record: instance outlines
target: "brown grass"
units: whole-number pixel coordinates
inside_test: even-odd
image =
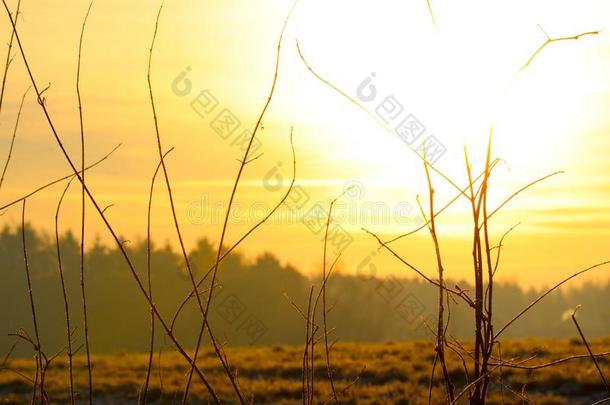
[[[333,346],[333,375],[338,387],[350,385],[355,376],[361,375],[359,381],[340,393],[340,403],[377,404],[385,403],[414,404],[427,403],[429,379],[436,341],[398,342],[363,344],[340,343]],[[576,353],[584,356],[555,366],[536,370],[503,369],[502,378],[505,404],[521,404],[524,400],[511,394],[509,390],[520,393],[535,404],[589,404],[603,397],[605,388],[587,354],[585,347],[577,340],[554,340],[527,339],[506,341],[502,345],[503,358],[527,359],[534,353],[538,355],[523,365],[539,365]],[[239,366],[237,370],[242,387],[254,398],[255,403],[295,404],[301,402],[303,347],[277,345],[269,347],[226,348],[227,354]],[[148,353],[138,354],[120,354],[92,357],[95,399],[106,402],[121,401],[135,402],[148,365]],[[162,356],[162,386],[159,379],[150,379],[149,403],[172,403],[180,399],[188,366],[177,352],[168,352]],[[30,399],[32,385],[15,372],[34,377],[35,369],[34,360],[16,359],[7,364],[15,371],[0,370],[0,404],[19,404]],[[45,388],[52,402],[69,402],[69,383],[67,377],[68,357],[58,357],[46,372]],[[200,366],[208,371],[209,380],[221,397],[231,397],[233,390],[211,347],[201,350]],[[314,373],[319,382],[315,386],[315,397],[321,399],[333,397],[331,385],[321,381],[327,376],[325,353],[321,352],[315,356]],[[83,399],[87,389],[86,361],[83,356],[74,357],[76,398]],[[456,377],[456,387],[463,387],[461,360],[451,352],[446,352],[448,373]],[[439,379],[432,387],[432,404],[442,403],[446,400],[445,385]],[[502,390],[498,381],[494,380],[491,384],[487,404],[502,404]],[[192,401],[205,401],[211,399],[202,384],[192,386],[190,396]],[[591,341],[592,350],[599,350],[610,345],[610,339]],[[605,358],[598,361],[607,374],[610,370],[610,362]],[[472,343],[462,342],[466,347]]]

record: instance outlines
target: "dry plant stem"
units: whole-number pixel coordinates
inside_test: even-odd
[[[152,301],[153,299],[151,269],[151,212],[154,189],[155,182],[161,165],[161,161],[157,165],[151,180],[147,210],[147,238],[146,251],[147,273],[148,293]],[[139,402],[143,404],[146,404],[148,390],[152,366],[154,351],[155,325],[155,319],[152,307],[150,308],[151,326],[149,352],[146,374],[144,385],[141,391]],[[163,155],[162,160],[174,149],[172,148]]]
[[[572,320],[575,325],[582,340],[600,376],[600,377],[603,382],[605,387],[608,394],[610,394],[610,388],[605,378],[598,362],[592,351],[588,342],[581,328],[576,319],[576,313],[578,309],[577,307],[571,315]]]
[[[33,191],[11,202],[0,207],[0,211],[7,209],[16,204],[20,203],[26,199],[48,188],[65,180],[73,179],[76,175],[73,173],[68,175],[67,175],[39,187]],[[107,159],[119,148],[121,144],[118,144],[113,150],[103,157],[94,163],[85,168],[85,172],[86,171],[93,168],[101,163]]]
[[[478,235],[478,216],[476,210],[475,200],[471,175],[471,168],[465,148],[465,158],[468,175],[470,190],[470,195],[469,199],[471,204],[472,214],[474,223],[473,244],[472,252],[475,281],[475,305],[474,309],[475,313],[475,342],[474,365],[474,374],[475,382],[474,388],[475,392],[471,396],[472,403],[480,396],[479,383],[481,377],[480,362],[480,356],[482,344],[482,338],[481,334],[482,326],[482,286],[481,273],[479,267],[480,247]]]
[[[10,144],[9,149],[8,155],[0,179],[0,191],[3,185],[6,173],[11,159],[15,141],[19,124],[23,106],[26,97],[31,87],[31,85],[24,93],[21,100],[16,119],[12,136]]]
[[[554,42],[564,41],[569,40],[577,40],[583,36],[594,35],[598,35],[600,31],[594,31],[586,32],[576,35],[568,37],[551,38],[541,26],[539,27],[545,36],[546,40],[531,56],[525,64],[519,69],[518,73],[522,72],[524,69],[528,67],[541,51],[550,44]]]
[[[64,276],[63,266],[61,254],[59,230],[59,220],[61,207],[65,196],[72,182],[72,178],[63,190],[57,206],[55,217],[55,238],[57,253],[57,259],[63,298],[66,321],[67,341],[67,352],[69,365],[70,399],[71,404],[74,405],[75,401],[74,390],[73,361],[73,353],[72,344],[70,315],[68,297]]]
[[[508,234],[514,230],[520,223],[518,223],[512,227],[507,231],[504,233],[499,242],[497,246],[495,247],[490,248],[489,250],[490,254],[496,247],[498,251],[496,258],[494,266],[492,273],[492,279],[494,275],[495,276],[499,266],[501,254],[502,249],[504,245],[503,244],[504,239],[508,236]],[[488,285],[485,292],[485,298],[487,298],[488,293],[489,295],[490,284],[488,284]]]
[[[87,186],[84,185],[85,191],[89,199],[115,242],[142,294],[148,302],[154,309],[155,315],[174,344],[182,356],[188,363],[192,363],[191,358],[174,335],[161,315],[149,296],[144,285],[138,275],[133,264],[122,243],[100,207],[97,201]],[[2,0],[3,5],[15,31],[15,37],[30,80],[38,98],[41,107],[54,138],[63,155],[79,182],[83,184],[81,174],[67,152],[59,135],[43,100],[32,72],[17,30],[5,0]],[[215,392],[200,369],[196,366],[195,370],[207,389],[215,403],[220,404],[220,401]]]
[[[434,12],[431,4],[431,0],[426,0],[427,4],[427,6],[430,16],[433,26],[436,28],[437,25]]]
[[[563,358],[546,363],[537,365],[532,365],[512,364],[514,363],[500,361],[500,363],[488,363],[492,366],[497,365],[501,365],[502,367],[518,369],[529,370],[536,370],[544,368],[550,367],[570,361],[588,358],[592,356],[589,354],[584,354],[582,355],[575,355]],[[605,357],[610,356],[610,352],[603,352],[601,353],[593,354],[594,357]]]
[[[513,193],[507,198],[496,208],[486,217],[489,219],[493,216],[510,201],[522,192],[528,189],[536,184],[546,180],[551,177],[565,173],[562,171],[557,171],[537,179],[529,183]]]
[[[172,190],[168,172],[164,161],[159,128],[152,87],[151,76],[152,56],[156,39],[159,21],[162,10],[161,4],[157,16],[153,36],[150,47],[147,74],[147,79],[152,112],[153,116],[157,146],[161,166],[167,188],[174,225],[189,276],[193,289],[197,289],[189,258],[184,243],[176,213]],[[211,340],[217,355],[241,403],[245,403],[238,385],[235,380],[235,376],[233,375],[217,345],[213,336],[210,326],[207,322],[207,316],[199,295],[196,295],[197,302],[203,317],[202,328],[198,338],[198,342],[196,348],[183,397],[183,405],[187,401],[189,393],[189,389],[196,363],[199,348],[204,328],[207,326]]]
[[[504,405],[504,389],[503,374],[503,370],[501,365],[500,364],[499,371],[499,378],[501,390],[501,396],[502,402]],[[500,361],[502,364],[502,356],[501,343],[499,342],[497,343],[498,347],[498,352]]]
[[[161,359],[163,347],[162,346],[159,350],[158,355],[158,363],[157,361],[158,367],[157,366],[158,371],[158,374],[160,390],[161,396],[163,396],[164,389],[162,371],[162,364]]]
[[[536,403],[535,403],[525,396],[525,394],[520,392],[516,391],[508,385],[503,383],[502,380],[494,375],[491,375],[492,378],[499,381],[501,388],[505,389],[515,396],[516,397],[522,400],[522,404],[528,403],[528,404],[532,405],[536,405]]]
[[[439,296],[438,311],[437,334],[437,341],[436,354],[441,367],[445,384],[447,399],[449,403],[454,399],[454,387],[451,381],[446,365],[444,348],[445,344],[444,309],[444,271],[439,243],[436,231],[435,213],[434,208],[434,190],[431,179],[427,161],[424,159],[424,166],[429,192],[429,205],[430,221],[429,230],[434,243],[439,279]],[[432,385],[434,371],[430,380]]]
[[[451,405],[456,404],[461,397],[467,392],[469,392],[472,388],[481,383],[482,380],[491,376],[494,371],[500,367],[500,365],[493,367],[485,372],[485,373],[480,375],[479,377],[468,384],[456,395],[454,400],[449,404]],[[472,398],[470,403],[473,403]]]
[[[381,240],[379,236],[372,232],[364,228],[361,228],[362,230],[376,239],[382,248],[386,250],[402,263],[414,271],[427,282],[455,296],[461,298],[465,302],[471,307],[474,307],[474,303],[468,296],[464,290],[455,290],[450,288],[445,285],[441,286],[438,281],[434,280],[427,276],[421,271],[408,262],[403,258],[394,250]]]
[[[436,353],[433,361],[432,368],[430,375],[428,389],[428,405],[432,405],[432,394],[434,379],[435,374],[436,366],[438,362],[438,353]]]
[[[357,384],[365,370],[366,370],[366,366],[365,365],[358,376],[357,376],[341,390],[341,395],[342,395],[346,394],[348,390],[352,387]],[[333,397],[332,396],[326,400],[322,405],[326,405],[333,401]]]
[[[306,325],[306,329],[305,344],[303,356],[302,367],[302,393],[303,405],[308,405],[310,402],[310,395],[313,396],[313,393],[310,392],[309,350],[311,328],[311,323],[312,299],[314,287],[311,286],[309,294],[306,318],[305,317]]]
[[[17,18],[19,17],[21,0],[18,0],[15,15],[15,26],[11,32],[5,63],[5,65],[0,92],[0,112],[2,111],[2,107],[4,98],[5,88],[9,69],[13,59],[11,56],[12,49],[15,37],[16,25]]]
[[[417,228],[404,234],[402,234],[392,239],[385,242],[386,244],[390,244],[405,237],[407,237],[418,232],[423,229],[427,228],[430,224],[430,219],[423,224]],[[461,189],[460,192],[439,210],[435,212],[435,217],[436,217],[446,210],[469,190],[469,186],[465,186],[467,187]],[[481,173],[475,178],[474,182],[477,183],[480,178],[483,177],[484,173],[485,172]],[[495,160],[492,166],[495,166],[499,160]]]
[[[587,272],[606,265],[610,264],[610,261],[604,261],[591,266],[573,274],[570,276],[564,279],[551,288],[549,289],[530,304],[516,315],[501,328],[494,336],[494,341],[510,326],[520,318],[539,302],[552,292],[554,291],[569,281]]]
[[[294,148],[293,135],[293,129],[291,126],[290,137],[290,143],[291,147],[293,164],[292,165],[292,176],[291,183],[282,197],[274,207],[269,211],[267,215],[251,228],[236,242],[222,254],[220,261],[223,260],[258,228],[268,221],[268,220],[283,204],[288,197],[294,186],[296,179],[296,153]],[[197,290],[192,290],[182,302],[174,314],[171,324],[171,329],[173,330],[179,314],[188,302],[198,291],[201,286],[214,269],[214,265],[212,265],[197,284]]]
[[[254,127],[242,159],[233,185],[224,219],[220,238],[218,244],[214,266],[211,277],[210,287],[203,316],[202,328],[207,324],[208,316],[221,257],[228,224],[233,204],[242,174],[248,161],[250,151],[263,119],[270,104],[276,87],[278,76],[282,41],[288,22],[297,3],[296,0],[290,9],[282,27],[277,44],[277,48],[274,73],[269,94],[262,110]],[[193,359],[193,364],[197,362],[198,351],[202,340],[198,338]],[[185,390],[185,399],[188,394],[192,372],[191,369]],[[198,290],[193,278],[193,288],[195,292]],[[196,294],[197,301],[200,301],[199,294]],[[241,395],[238,394],[242,400]]]
[[[488,279],[486,288],[483,297],[484,307],[486,304],[486,314],[488,321],[486,322],[484,346],[485,350],[483,361],[483,371],[487,370],[489,359],[493,353],[494,343],[492,318],[493,320],[493,281],[494,271],[491,260],[491,250],[488,227],[487,203],[488,187],[489,179],[491,174],[490,167],[491,151],[493,128],[491,128],[487,151],[485,167],[485,177],[482,183],[479,205],[482,209],[483,219],[483,227],[484,251],[486,260],[487,274]],[[482,392],[484,398],[487,391],[489,380],[487,377],[483,382]]]
[[[315,323],[315,312],[322,292],[320,290],[312,307],[314,286],[311,286],[309,294],[307,309],[305,314],[288,295],[284,293],[285,297],[297,311],[306,323],[306,335],[303,355],[302,376],[302,396],[304,404],[313,404],[314,378],[314,369],[316,333],[319,327]],[[330,400],[333,400],[332,395]]]
[[[484,387],[487,379],[485,355],[487,351],[487,339],[483,338],[486,335],[485,328],[483,293],[483,256],[479,224],[481,203],[486,192],[486,182],[488,178],[488,171],[486,166],[485,173],[478,199],[474,189],[471,167],[466,149],[464,147],[464,155],[470,190],[470,195],[468,198],[471,204],[473,223],[473,242],[472,246],[473,266],[475,282],[475,339],[474,362],[474,379],[475,383],[472,391],[470,395],[470,402],[473,404],[483,404],[485,396]]]
[[[31,405],[35,405],[36,404],[37,392],[37,388],[39,379],[40,367],[39,359],[37,356],[35,364],[36,366],[35,373],[35,377],[33,385],[33,390],[31,402]],[[42,399],[41,397],[40,403],[42,404]]]
[[[332,371],[330,365],[330,351],[332,348],[332,344],[328,346],[328,336],[332,331],[327,330],[327,325],[324,318],[324,323],[323,336],[317,339],[315,338],[315,334],[319,328],[315,321],[315,317],[320,299],[323,295],[327,283],[341,255],[340,253],[335,259],[330,268],[323,279],[322,286],[315,300],[313,307],[308,315],[304,316],[304,319],[310,323],[312,332],[310,337],[311,341],[310,357],[311,365],[311,392],[313,392],[313,382],[315,366],[314,364],[315,356],[315,343],[324,338],[325,344],[327,375],[329,375],[329,380],[333,381],[331,386],[331,401],[339,400],[334,386],[334,380],[332,380]],[[325,304],[323,307],[323,311],[327,313],[331,311],[326,309]],[[302,315],[302,311],[293,303],[293,304]]]
[[[89,337],[89,329],[87,305],[85,275],[85,248],[84,250],[86,208],[85,204],[86,200],[85,193],[85,139],[83,117],[82,104],[80,88],[81,57],[84,33],[87,21],[93,2],[93,0],[89,5],[82,24],[79,41],[76,80],[76,90],[78,103],[81,149],[81,175],[82,179],[81,196],[81,222],[80,245],[80,282],[84,329],[84,336],[87,366],[88,384],[88,401],[91,405],[93,401],[93,387],[90,350]]]
[[[447,347],[460,358],[464,372],[465,378],[466,383],[469,384],[470,382],[470,375],[464,357],[460,351],[453,347],[447,342]]]
[[[332,213],[335,203],[349,190],[345,190],[342,194],[333,200],[330,204],[326,224],[324,237],[323,260],[323,283],[321,288],[322,300],[323,329],[325,349],[327,373],[331,387],[333,398],[336,405],[340,404],[339,403],[332,374],[329,345],[328,344],[327,312],[326,301],[326,288],[328,276],[327,275],[327,255],[328,233],[332,219]],[[315,317],[315,310],[314,315]]]
[[[8,362],[10,357],[20,341],[17,338],[7,353],[2,362],[2,367],[0,367],[0,369],[4,369]]]
[[[37,379],[39,373],[41,374],[39,383],[40,393],[40,400],[42,404],[44,394],[43,396],[44,388],[44,378],[42,372],[42,358],[43,358],[39,334],[38,324],[31,280],[31,276],[30,271],[27,252],[26,234],[25,227],[26,200],[24,200],[22,204],[22,210],[21,221],[24,264],[28,289],[28,293],[33,324],[35,335],[35,349],[37,352],[37,359],[36,359],[38,371],[36,375]],[[34,385],[33,396],[32,402],[35,402],[36,394],[36,385]]]
[[[228,359],[221,346],[217,342],[215,337],[212,332],[208,320],[204,323],[202,323],[197,341],[200,343],[203,337],[203,333],[207,330],[211,342],[217,356],[225,372],[229,379],[235,393],[242,404],[246,404],[248,403],[243,396],[241,389],[236,376],[231,369]],[[189,391],[185,390],[183,396],[183,401],[186,403]],[[189,372],[189,378],[192,379],[192,369]]]
[[[12,369],[3,367],[3,369],[4,369],[13,373],[21,378],[26,381],[30,383],[34,386],[38,385],[37,384],[37,380],[32,380],[31,378],[26,375],[22,373],[17,370]]]
[[[310,363],[309,370],[309,393],[310,391],[309,400],[309,405],[313,405],[314,401],[314,396],[315,388],[314,390],[315,380],[315,345],[317,341],[316,335],[318,328],[313,322],[315,314],[313,312],[313,307],[309,318],[310,320],[310,348],[309,353],[310,357],[309,359]]]

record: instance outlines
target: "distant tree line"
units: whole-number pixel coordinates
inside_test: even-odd
[[[210,318],[215,333],[221,341],[236,345],[303,344],[305,322],[293,304],[305,308],[310,285],[321,280],[312,280],[290,266],[284,266],[269,252],[252,261],[245,260],[239,253],[231,253],[222,262],[218,283],[221,287],[215,293]],[[427,283],[410,278],[377,278],[349,275],[338,272],[330,278],[328,288],[329,327],[333,328],[332,338],[343,341],[372,342],[429,338],[435,319],[438,291]],[[148,307],[117,250],[96,241],[87,252],[86,265],[91,346],[95,353],[126,351],[146,351],[150,332],[150,316]],[[573,324],[562,319],[563,313],[579,304],[584,306],[578,317],[589,338],[610,334],[610,285],[589,283],[581,287],[552,293],[507,331],[506,337],[575,337]],[[58,270],[56,246],[53,238],[26,226],[27,248],[42,344],[48,353],[60,351],[66,346],[65,312]],[[32,325],[24,266],[21,229],[6,226],[0,233],[0,350],[7,353],[16,341],[10,334],[22,328],[31,333]],[[167,245],[152,248],[152,281],[154,301],[166,318],[171,320],[179,305],[192,289],[180,254]],[[60,246],[76,346],[82,343],[82,311],[79,290],[79,244],[75,236],[70,231],[61,237]],[[498,283],[494,291],[496,323],[500,326],[537,297],[539,292],[533,289],[524,290],[515,284]],[[201,316],[192,299],[185,307],[176,324],[177,334],[186,347],[193,346],[201,324]],[[472,335],[473,326],[471,313],[460,302],[450,306],[451,335],[464,338]],[[201,239],[189,254],[198,278],[210,268],[215,258],[215,249],[207,239]],[[146,241],[125,244],[143,279],[146,280]],[[18,344],[13,355],[28,355],[32,349]],[[162,347],[168,343],[158,330],[157,346]],[[460,282],[460,288],[470,288],[466,283]]]

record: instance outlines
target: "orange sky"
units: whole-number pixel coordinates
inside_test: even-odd
[[[292,125],[298,160],[298,183],[309,198],[303,209],[327,204],[349,184],[358,189],[338,207],[337,221],[354,239],[341,258],[342,270],[352,271],[376,249],[375,241],[359,229],[364,226],[388,238],[411,229],[420,219],[415,197],[426,192],[422,165],[401,140],[314,77],[306,70],[296,50],[296,38],[311,66],[355,99],[358,87],[373,71],[379,98],[365,106],[373,115],[382,97],[393,96],[405,107],[403,115],[412,114],[448,149],[436,165],[459,184],[465,184],[462,147],[466,144],[480,171],[490,124],[495,123],[494,154],[504,159],[492,178],[491,208],[522,185],[558,169],[566,172],[520,196],[492,221],[495,239],[517,222],[522,222],[507,241],[499,277],[530,285],[549,284],[567,274],[608,258],[610,176],[609,153],[610,61],[610,5],[606,2],[547,1],[535,2],[432,1],[438,28],[432,26],[425,1],[327,2],[316,0],[299,3],[286,33],[277,89],[260,133],[262,157],[247,166],[227,240],[233,242],[283,194],[262,179],[280,174],[288,184],[291,168],[289,133]],[[176,147],[167,160],[184,235],[190,246],[202,235],[218,241],[223,212],[241,153],[233,141],[243,130],[252,129],[271,84],[277,38],[291,1],[267,0],[256,2],[166,2],[161,19],[153,64],[153,83],[164,147]],[[88,162],[96,160],[119,143],[123,144],[111,159],[88,174],[89,184],[102,205],[115,204],[107,214],[119,233],[133,240],[145,235],[147,193],[157,154],[146,80],[147,59],[158,3],[96,1],[86,29],[82,67],[82,86]],[[45,94],[52,117],[76,161],[80,151],[75,83],[78,36],[88,1],[59,0],[52,2],[23,2],[19,30],[38,83],[52,85]],[[12,201],[39,185],[69,172],[33,96],[27,98],[12,160],[0,197],[0,203]],[[250,258],[266,250],[308,272],[318,271],[322,260],[322,240],[286,209],[245,243],[242,249]],[[456,278],[466,277],[470,258],[468,209],[463,201],[438,219],[448,274]],[[29,84],[19,55],[10,69],[5,104],[0,115],[0,153],[6,155],[20,97]],[[51,233],[61,184],[39,195],[29,203],[29,220]],[[396,245],[397,250],[430,274],[434,273],[431,238],[424,232]],[[175,241],[166,194],[160,181],[155,198],[153,235],[157,241]],[[600,35],[551,44],[521,74],[516,73],[545,39],[538,23],[554,38],[600,29]],[[226,107],[242,122],[226,141],[210,128],[215,115]],[[63,228],[78,229],[80,192],[75,186],[66,200]],[[205,89],[219,102],[210,116],[199,116],[190,103]],[[373,262],[382,273],[410,274],[387,255],[379,253]],[[439,207],[453,197],[455,191],[439,177],[434,177]],[[192,91],[180,97],[172,88],[172,82],[187,68]],[[108,234],[90,207],[87,225],[91,239],[97,234],[108,241]],[[20,210],[14,206],[1,217],[4,224],[18,225]],[[7,43],[10,33],[7,17],[2,13],[0,35]],[[607,280],[603,269],[588,277]],[[215,215],[205,215],[201,209],[205,203]]]

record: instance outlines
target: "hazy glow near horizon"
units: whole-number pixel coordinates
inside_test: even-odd
[[[361,83],[372,75],[377,98],[361,103],[370,114],[378,117],[379,105],[390,96],[401,108],[391,127],[411,113],[425,128],[423,138],[433,135],[447,150],[435,165],[458,184],[465,185],[464,144],[478,171],[482,168],[484,153],[492,124],[494,155],[503,159],[492,179],[492,208],[525,183],[560,169],[567,172],[521,195],[493,220],[494,239],[518,222],[523,223],[508,240],[500,277],[527,285],[548,284],[562,276],[607,258],[610,235],[610,165],[605,158],[610,150],[610,78],[610,3],[602,1],[581,2],[561,1],[488,3],[480,1],[432,2],[437,26],[433,25],[425,2],[388,1],[368,2],[310,0],[297,5],[284,39],[277,89],[259,135],[261,157],[247,166],[229,231],[228,244],[238,239],[255,219],[260,219],[281,195],[291,177],[290,128],[294,127],[298,183],[306,195],[298,212],[305,213],[319,202],[324,207],[349,184],[358,190],[339,205],[336,219],[354,239],[341,260],[343,271],[352,272],[377,250],[375,241],[360,230],[362,226],[391,238],[421,223],[415,196],[426,194],[422,163],[396,134],[387,131],[370,116],[310,74],[296,51],[296,39],[309,65],[355,100]],[[176,147],[167,160],[183,231],[190,246],[200,237],[218,239],[223,215],[241,154],[239,135],[252,128],[271,84],[277,39],[291,1],[267,0],[260,2],[166,3],[160,22],[152,75],[164,148]],[[88,181],[102,205],[115,204],[107,213],[119,232],[131,240],[145,235],[147,194],[157,155],[146,80],[147,57],[157,9],[155,4],[113,0],[94,3],[85,34],[82,81],[88,163],[104,155],[118,143],[124,143],[115,155],[88,174]],[[80,156],[75,81],[78,36],[88,1],[63,0],[44,4],[23,3],[18,29],[39,84],[52,83],[45,95],[54,120],[72,156]],[[0,206],[68,172],[32,94],[26,101],[11,163],[0,196]],[[322,259],[321,236],[308,229],[293,210],[284,209],[242,246],[249,257],[268,250],[306,272],[318,272]],[[471,229],[467,204],[460,202],[439,218],[448,271],[453,278],[466,278],[470,258],[468,238]],[[7,151],[19,102],[29,84],[19,55],[10,68],[5,103],[0,114],[0,153]],[[39,228],[51,232],[61,185],[31,199],[27,218]],[[433,275],[432,245],[426,232],[395,245],[399,251]],[[156,187],[153,237],[160,241],[175,241],[165,190],[161,181]],[[66,199],[63,228],[75,230],[79,226],[79,190],[75,185]],[[211,127],[218,112],[228,108],[240,124],[224,140]],[[601,32],[574,40],[550,43],[523,72],[519,70],[546,38],[539,25],[554,39],[592,31]],[[381,273],[410,274],[390,257],[375,253],[375,265]],[[439,207],[455,196],[455,189],[439,176],[434,177]],[[87,223],[90,240],[97,234],[108,240],[102,224],[90,208]],[[207,115],[196,107],[203,91],[215,101],[217,107]],[[14,206],[1,217],[4,224],[18,226],[20,211]],[[8,40],[10,32],[7,16],[1,14],[0,37]],[[607,279],[603,270],[589,277]]]

